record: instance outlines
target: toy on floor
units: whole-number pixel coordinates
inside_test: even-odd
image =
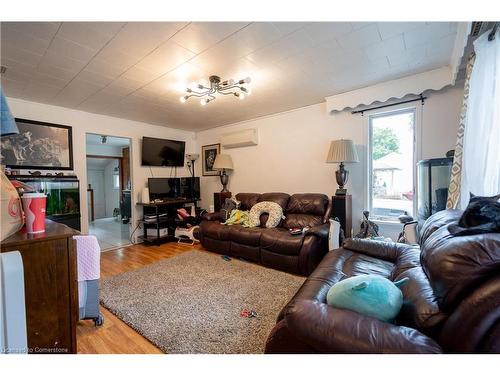
[[[230,257],[226,255],[222,255],[221,258],[226,261],[231,261],[231,258]]]
[[[249,318],[257,318],[258,316],[256,311],[255,310],[244,309],[240,312],[240,316],[242,317]]]

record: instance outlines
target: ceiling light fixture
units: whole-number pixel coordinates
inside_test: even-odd
[[[227,95],[233,95],[242,100],[247,96],[251,94],[251,90],[243,85],[250,83],[251,81],[250,77],[236,81],[232,80],[221,81],[220,77],[215,75],[209,76],[210,87],[207,87],[202,84],[197,84],[196,89],[186,88],[187,95],[182,96],[180,99],[180,103],[185,103],[190,97],[197,97],[201,98],[200,103],[203,106],[216,99],[215,94]],[[201,91],[195,91],[197,90],[203,90]]]

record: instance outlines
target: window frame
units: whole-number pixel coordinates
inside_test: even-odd
[[[373,135],[373,119],[406,113],[413,113],[413,154],[412,158],[413,162],[413,169],[412,173],[413,177],[412,185],[413,195],[413,217],[416,218],[418,196],[417,198],[417,170],[416,165],[417,161],[420,157],[421,150],[419,141],[422,127],[421,126],[421,116],[416,106],[401,106],[401,107],[389,110],[383,110],[371,113],[367,117],[368,124],[367,139],[367,192],[366,196],[368,209],[370,213],[373,212],[373,159],[372,155],[373,149],[372,143]],[[399,224],[398,220],[391,219],[387,217],[384,218],[378,217],[373,219],[373,221],[381,223],[393,224],[395,223]]]

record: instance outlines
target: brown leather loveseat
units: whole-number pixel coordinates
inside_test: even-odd
[[[494,233],[454,237],[448,232],[448,224],[457,223],[463,212],[455,210],[440,211],[427,220],[422,229],[421,247],[402,244],[354,239],[345,240],[342,248],[329,252],[280,314],[276,325],[267,339],[266,353],[500,353],[500,234]],[[333,308],[326,304],[326,294],[331,286],[344,278],[362,274],[377,274],[395,281],[407,277],[411,280],[402,287],[404,303],[401,311],[394,324],[387,323],[347,310]]]
[[[241,202],[240,210],[249,210],[254,204],[264,201],[271,201],[280,205],[283,209],[286,219],[282,221],[277,228],[266,228],[267,214],[261,215],[261,226],[254,228],[246,228],[240,225],[222,225],[219,213],[206,214],[200,225],[199,233],[200,241],[205,249],[234,257],[239,257],[259,263],[266,266],[296,274],[308,275],[314,270],[328,250],[328,221],[331,210],[331,202],[325,194],[295,194],[291,195],[284,193],[238,193],[235,198]],[[296,236],[291,235],[287,229],[298,227],[302,228],[307,226],[311,228],[305,234]]]

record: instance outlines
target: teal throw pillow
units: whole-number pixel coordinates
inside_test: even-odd
[[[409,278],[405,278],[395,283],[381,276],[373,275],[362,275],[348,278],[341,281],[332,286],[327,294],[327,304],[333,307],[351,310],[386,322],[393,321],[398,314],[403,304],[403,296],[401,291],[398,287],[404,284]]]

